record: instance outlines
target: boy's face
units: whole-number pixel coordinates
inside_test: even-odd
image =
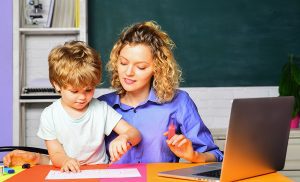
[[[95,87],[89,87],[79,88],[75,88],[69,85],[65,88],[57,88],[55,89],[60,90],[61,96],[61,101],[63,106],[67,109],[75,110],[79,112],[84,112],[88,106],[89,103],[93,97],[95,91]]]

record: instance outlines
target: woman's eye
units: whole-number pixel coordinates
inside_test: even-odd
[[[144,64],[141,64],[137,65],[137,68],[141,70],[145,70],[147,67],[148,66]]]
[[[118,61],[120,65],[126,65],[127,64],[127,60],[120,58],[119,57]]]
[[[143,70],[147,69],[145,68],[147,67],[138,67],[138,69]]]

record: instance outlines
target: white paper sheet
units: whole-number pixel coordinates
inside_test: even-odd
[[[77,173],[68,172],[70,173],[65,172],[61,172],[57,170],[50,170],[46,178],[47,180],[52,179],[73,179],[92,178],[117,178],[136,177],[141,177],[141,175],[137,169],[138,168],[126,168],[122,169],[101,169],[85,170],[81,170],[81,172]]]

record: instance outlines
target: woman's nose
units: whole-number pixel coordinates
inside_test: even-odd
[[[126,75],[133,75],[134,74],[133,69],[133,67],[132,66],[128,66],[126,70]]]

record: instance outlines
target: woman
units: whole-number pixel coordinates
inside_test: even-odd
[[[178,162],[180,157],[191,162],[201,162],[222,161],[223,157],[222,153],[214,143],[210,132],[203,122],[194,103],[188,94],[184,91],[178,89],[181,78],[181,72],[174,58],[172,50],[174,44],[166,32],[162,31],[156,23],[152,21],[138,23],[124,29],[112,50],[107,67],[111,75],[111,85],[117,91],[99,97],[99,100],[105,101],[121,114],[127,122],[139,130],[142,136],[142,141],[121,157],[117,163],[140,163],[163,162]],[[168,128],[171,123],[175,123],[176,129],[176,134],[167,140]],[[4,162],[7,161],[12,162],[11,158],[15,155],[11,153],[4,158]],[[116,135],[113,132],[106,140],[108,145]],[[46,156],[39,157],[39,161],[44,162],[48,160]],[[23,151],[15,151],[16,154]]]
[[[172,51],[174,44],[168,35],[153,21],[149,21],[135,24],[124,29],[114,46],[111,52],[110,59],[107,65],[108,70],[111,75],[111,85],[117,91],[112,93],[101,96],[99,99],[105,101],[110,105],[118,112],[132,125],[139,130],[142,135],[142,139],[141,143],[134,147],[120,159],[117,163],[129,163],[170,162],[178,162],[179,158],[194,162],[202,162],[221,161],[223,156],[219,149],[214,143],[211,134],[201,119],[194,103],[186,92],[177,89],[181,78],[181,72],[174,58]],[[176,124],[177,132],[170,140],[166,140],[166,138],[168,127],[173,122]],[[108,144],[115,136],[114,132],[108,137],[107,142]]]

